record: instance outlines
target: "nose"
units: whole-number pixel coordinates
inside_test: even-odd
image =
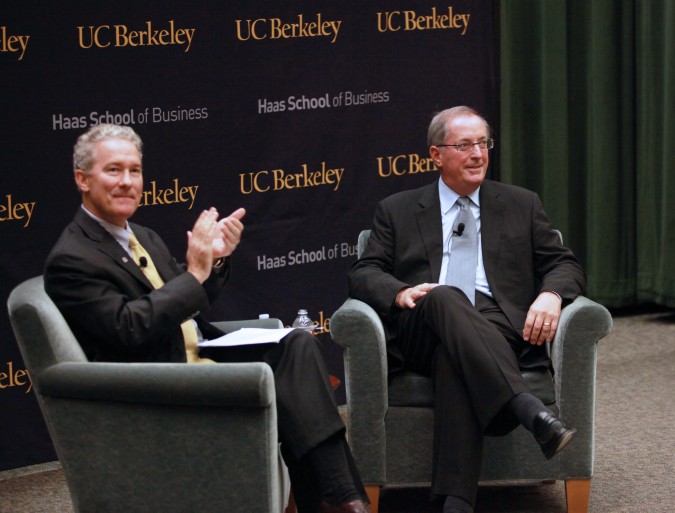
[[[121,173],[120,178],[120,183],[124,185],[129,185],[132,183],[132,179],[131,175],[130,170],[126,169]]]
[[[478,143],[474,143],[471,148],[470,154],[472,157],[475,156],[476,153],[478,153],[478,156],[482,156],[482,151]]]

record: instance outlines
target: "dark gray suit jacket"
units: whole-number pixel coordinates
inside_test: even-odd
[[[216,297],[229,274],[229,262],[213,273],[203,285],[172,258],[168,249],[155,232],[135,224],[131,226],[140,243],[150,255],[165,285],[159,289],[154,289],[141,270],[112,236],[80,208],[70,225],[63,232],[48,257],[44,273],[46,291],[63,314],[90,360],[128,362],[186,362],[186,357],[180,323],[193,317],[206,338],[217,336],[222,333],[200,316],[199,312],[207,309]]]
[[[569,303],[582,293],[585,283],[584,272],[572,252],[563,246],[557,233],[553,230],[537,194],[519,187],[485,180],[480,189],[481,235],[483,261],[488,282],[494,298],[515,329],[522,332],[529,307],[542,290],[556,291],[563,299],[563,304]],[[391,319],[398,312],[394,302],[399,289],[427,282],[438,284],[442,257],[442,223],[438,190],[438,182],[423,187],[395,194],[382,200],[376,208],[373,230],[363,257],[353,265],[348,277],[350,296],[368,303],[380,314],[384,321],[388,339],[395,339],[396,333]]]

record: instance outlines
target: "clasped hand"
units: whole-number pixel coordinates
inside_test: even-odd
[[[186,258],[188,269],[197,279],[200,283],[204,283],[211,273],[214,261],[220,258],[230,256],[234,251],[240,241],[244,227],[241,221],[247,211],[241,207],[228,216],[219,220],[218,211],[213,207],[202,212],[191,230],[187,232],[188,238],[188,245]]]
[[[415,307],[417,301],[426,295],[431,290],[439,284],[435,283],[423,283],[414,286],[401,289],[397,294],[395,302],[398,307],[402,309],[411,309]]]

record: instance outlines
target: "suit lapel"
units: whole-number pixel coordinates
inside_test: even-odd
[[[480,192],[481,240],[483,263],[488,281],[491,285],[497,272],[496,266],[499,250],[505,212],[505,205],[501,198],[499,192],[490,181],[486,180],[482,184]]]
[[[443,238],[440,208],[440,200],[438,190],[438,183],[435,182],[424,189],[419,201],[420,210],[416,211],[416,217],[425,253],[430,266],[431,281],[437,283],[439,279],[442,256],[442,242]]]
[[[100,224],[90,217],[83,211],[79,209],[75,217],[75,222],[81,229],[85,235],[97,245],[97,249],[108,256],[113,262],[130,273],[133,277],[147,285],[151,289],[152,285],[145,276],[142,271],[125,250],[121,246]]]

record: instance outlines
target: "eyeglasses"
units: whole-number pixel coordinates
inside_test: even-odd
[[[491,138],[471,143],[470,142],[466,142],[454,144],[439,144],[434,146],[441,147],[454,147],[457,151],[465,153],[472,151],[474,146],[478,145],[481,150],[488,149],[492,149],[494,146],[494,140]]]

